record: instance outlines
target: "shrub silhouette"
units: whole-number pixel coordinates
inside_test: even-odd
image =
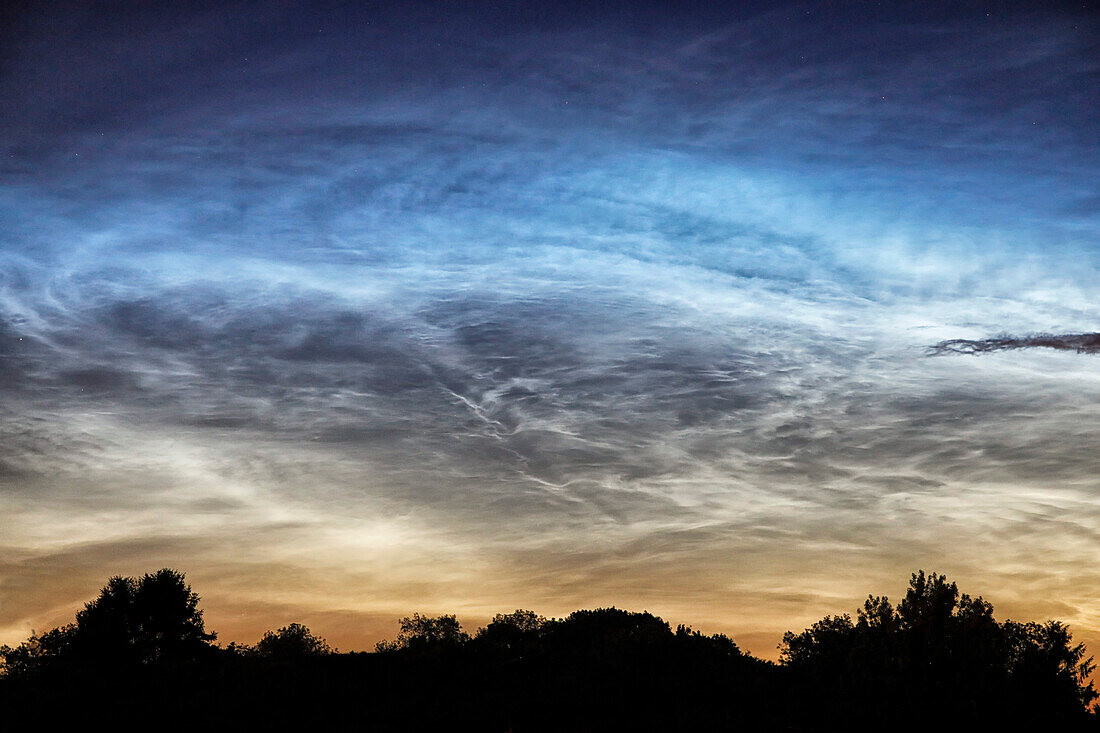
[[[63,660],[73,656],[72,649],[76,628],[74,623],[39,634],[34,634],[26,641],[14,648],[6,645],[0,647],[0,670],[6,679],[27,679],[55,667]]]

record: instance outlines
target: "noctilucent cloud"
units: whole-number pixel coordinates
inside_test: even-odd
[[[1080,639],[1100,641],[1100,355],[1100,325],[1100,19],[1087,3],[314,3],[99,2],[41,4],[0,23],[0,628],[0,643],[64,622],[111,576],[171,566],[186,572],[222,641],[255,641],[265,629],[301,620],[342,648],[366,648],[411,612],[456,613],[470,625],[517,606],[553,615],[613,604],[732,635],[745,649],[771,657],[782,632],[857,606],[868,592],[898,594],[916,568],[945,573],[1009,618],[1063,619]]]

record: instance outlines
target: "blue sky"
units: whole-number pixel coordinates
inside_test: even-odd
[[[898,592],[916,568],[946,572],[1014,617],[1061,617],[1087,638],[1100,630],[1096,492],[1100,383],[1095,355],[1031,347],[977,356],[932,353],[941,340],[1097,332],[1095,285],[1099,264],[1098,25],[1082,4],[909,5],[613,6],[597,11],[567,6],[186,4],[163,10],[130,3],[91,3],[13,19],[0,84],[3,143],[0,252],[0,634],[7,642],[64,619],[110,575],[171,566],[187,571],[222,638],[250,641],[266,628],[302,619],[343,646],[365,646],[410,611],[455,612],[472,621],[522,605],[549,615],[601,604],[650,609],[676,621],[728,632],[754,652],[770,655],[782,632],[856,605],[867,592]]]

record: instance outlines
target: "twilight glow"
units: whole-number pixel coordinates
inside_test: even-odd
[[[868,592],[897,594],[917,567],[944,573],[995,604],[999,617],[1063,619],[1095,652],[1100,636],[1100,357],[1073,345],[1100,332],[1100,20],[1081,3],[692,4],[350,3],[50,3],[0,24],[0,222],[0,644],[66,621],[108,578],[171,566],[186,572],[221,640],[255,641],[265,629],[300,620],[341,648],[366,648],[412,611],[456,613],[471,626],[520,606],[549,616],[614,604],[730,635],[745,649],[770,658],[782,632],[857,606]],[[934,349],[954,339],[977,345],[999,336],[1019,341],[1006,348]],[[1063,339],[1058,349],[1026,341],[1040,332]]]

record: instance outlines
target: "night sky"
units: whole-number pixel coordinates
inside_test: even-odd
[[[912,570],[940,571],[1014,620],[1060,619],[1100,651],[1100,354],[1100,155],[1100,14],[1087,3],[470,3],[45,2],[0,17],[0,643],[63,623],[112,576],[171,567],[185,571],[222,642],[254,642],[265,630],[299,620],[343,649],[368,648],[411,612],[456,613],[469,627],[521,606],[549,616],[612,604],[732,636],[744,649],[771,658],[782,632],[858,606],[867,593],[900,595]]]

